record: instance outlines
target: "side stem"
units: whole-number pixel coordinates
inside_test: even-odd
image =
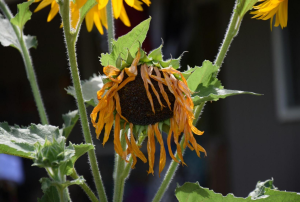
[[[109,51],[111,54],[112,48],[112,42],[115,38],[115,32],[114,23],[114,19],[112,7],[112,0],[109,0],[109,1],[106,7],[107,20],[108,26],[107,34],[108,38],[108,43]]]
[[[49,124],[46,112],[40,92],[32,62],[30,54],[28,48],[27,48],[23,38],[22,30],[19,30],[19,28],[12,24],[11,25],[17,37],[21,48],[20,52],[22,56],[24,62],[28,80],[29,80],[30,84],[33,94],[35,102],[36,103],[41,122],[44,125]],[[3,0],[0,0],[0,8],[3,12],[7,19],[10,21],[13,16],[10,10]]]
[[[170,164],[166,174],[159,188],[152,201],[153,202],[160,202],[164,194],[172,180],[177,169],[179,164],[173,160],[172,160]],[[205,102],[204,102],[200,105],[196,106],[194,112],[195,120],[194,118],[193,124],[195,125],[205,104]],[[182,150],[182,154],[183,156],[185,152],[185,148],[183,148],[183,146],[185,138],[183,135],[180,142],[180,145]],[[179,159],[178,158],[178,155],[176,151],[175,158]]]
[[[81,120],[81,124],[86,144],[87,143],[93,144],[92,138],[88,122],[87,114],[82,93],[82,91],[77,63],[75,47],[76,42],[77,38],[77,34],[71,33],[70,28],[70,17],[69,13],[70,9],[69,4],[70,4],[69,0],[65,0],[60,6],[60,10],[63,22],[63,26],[65,38],[71,71],[71,75],[73,82],[76,94],[77,103]],[[94,150],[88,151],[89,161],[94,179],[99,198],[101,202],[107,202],[107,198],[105,192],[101,176],[98,167],[96,155]]]
[[[237,0],[233,9],[233,14],[232,14],[230,22],[228,26],[227,31],[225,35],[224,39],[215,61],[214,64],[220,67],[221,67],[222,64],[227,53],[232,42],[234,38],[238,33],[241,23],[242,19],[236,11],[237,6],[238,4],[238,0]]]

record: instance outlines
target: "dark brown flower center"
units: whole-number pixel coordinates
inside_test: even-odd
[[[159,95],[160,95],[160,99],[164,106],[162,109],[150,85],[149,86],[149,91],[152,97],[155,113],[153,113],[150,102],[147,96],[146,89],[145,89],[143,80],[141,76],[140,65],[138,68],[138,74],[134,80],[125,85],[122,89],[118,91],[120,97],[120,101],[122,114],[129,122],[138,125],[145,125],[154,124],[163,121],[172,117],[173,113],[169,108],[161,93],[160,94],[160,90],[157,80],[151,79],[151,81]],[[173,94],[169,90],[167,86],[163,85],[165,91],[168,96],[169,100],[171,104],[171,109],[173,109],[175,98]],[[128,77],[125,73],[123,81]]]

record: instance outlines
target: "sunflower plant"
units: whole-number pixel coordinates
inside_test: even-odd
[[[176,58],[164,59],[162,52],[163,45],[147,53],[143,50],[142,45],[149,29],[151,18],[142,22],[125,35],[115,40],[113,18],[120,18],[126,26],[130,25],[122,0],[78,0],[74,1],[66,0],[62,1],[42,0],[36,9],[37,11],[51,4],[51,10],[48,17],[49,22],[59,12],[61,17],[73,85],[66,89],[67,93],[73,96],[77,101],[78,110],[72,111],[63,115],[64,124],[60,127],[50,125],[40,93],[29,52],[29,48],[37,48],[36,36],[24,35],[23,30],[27,21],[31,19],[32,12],[28,9],[34,1],[28,1],[18,5],[18,12],[14,17],[4,1],[0,0],[0,8],[4,16],[0,15],[0,41],[3,46],[11,46],[18,49],[23,58],[27,75],[41,120],[41,124],[32,124],[28,127],[10,126],[6,122],[0,123],[0,152],[33,160],[33,166],[37,166],[46,170],[49,176],[40,180],[44,195],[38,201],[44,202],[71,201],[68,189],[70,185],[78,185],[83,189],[91,201],[108,201],[97,162],[89,125],[91,122],[98,140],[103,133],[103,146],[112,134],[116,156],[115,160],[113,201],[118,202],[123,200],[125,182],[138,159],[149,165],[148,174],[156,175],[155,164],[156,141],[160,146],[160,151],[158,173],[159,177],[166,164],[167,153],[172,158],[171,162],[159,188],[153,199],[154,202],[160,202],[179,165],[186,165],[184,158],[185,149],[189,148],[196,153],[198,157],[207,155],[206,151],[195,139],[195,135],[202,136],[205,132],[195,126],[207,101],[216,101],[230,96],[244,94],[259,95],[255,93],[225,89],[217,76],[230,45],[238,32],[245,14],[254,7],[254,18],[264,19],[272,19],[276,13],[275,26],[285,27],[287,22],[287,0],[265,0],[256,6],[257,0],[236,0],[231,20],[222,45],[214,62],[206,60],[200,66],[188,67],[186,71],[181,71],[180,61],[183,55]],[[89,32],[95,24],[99,32],[103,34],[102,26],[107,27],[109,52],[101,54],[100,62],[103,67],[104,75],[95,75],[87,81],[80,81],[75,47],[81,25],[84,19]],[[197,183],[186,183],[175,190],[176,197],[180,201],[250,201],[254,200],[267,201],[299,200],[299,194],[279,191],[273,184],[273,179],[258,183],[255,190],[246,198],[237,198],[230,194],[225,197],[201,186]],[[77,159],[87,153],[96,188],[96,193],[87,185],[83,176],[78,175],[75,166]],[[77,145],[67,141],[72,129],[80,117],[84,139],[84,143]],[[125,0],[126,4],[138,10],[142,10],[141,3],[151,4],[150,0]],[[88,106],[94,107],[89,119],[86,110]],[[140,150],[144,143],[147,148],[147,155]],[[176,145],[175,155],[171,149],[172,145]],[[165,148],[164,138],[168,142]]]

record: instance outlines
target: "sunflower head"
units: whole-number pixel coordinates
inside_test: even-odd
[[[154,50],[147,55],[142,49],[139,43],[135,44],[137,48],[121,52],[115,57],[117,50],[124,50],[118,46],[118,42],[114,41],[112,54],[103,54],[101,58],[102,64],[106,62],[103,71],[107,78],[103,87],[97,92],[98,104],[91,113],[91,120],[96,131],[97,139],[104,129],[103,145],[107,142],[114,124],[114,142],[115,150],[125,161],[130,154],[133,160],[132,169],[135,165],[138,157],[144,162],[149,162],[149,169],[148,173],[154,173],[155,147],[156,139],[160,145],[159,174],[163,170],[166,160],[166,153],[162,133],[162,128],[168,128],[167,135],[167,142],[169,154],[176,162],[184,164],[179,138],[183,133],[185,138],[184,146],[196,151],[197,154],[200,158],[200,152],[206,153],[204,149],[196,141],[193,134],[202,135],[203,133],[193,126],[194,117],[193,112],[194,105],[191,96],[191,92],[188,87],[186,79],[180,71],[176,70],[179,66],[180,58],[163,61],[161,52],[162,46]],[[141,141],[144,137],[148,137],[147,144],[148,158],[140,151]],[[175,158],[170,147],[173,140],[176,145],[179,159]],[[124,149],[121,144],[121,138],[125,139],[127,145]]]

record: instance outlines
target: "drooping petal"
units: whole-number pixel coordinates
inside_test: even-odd
[[[139,11],[143,11],[142,2],[138,0],[134,0],[134,3],[133,8]]]
[[[124,7],[124,5],[122,5],[120,16],[121,21],[128,27],[132,26],[131,25],[130,21],[129,20],[128,16]]]
[[[158,82],[158,85],[160,89],[160,91],[163,96],[163,97],[165,100],[170,110],[172,110],[171,108],[171,104],[168,98],[168,96],[165,91],[162,83],[160,82]],[[161,75],[157,67],[154,67],[154,71],[155,71],[158,78],[161,78]]]
[[[116,103],[116,109],[118,114],[127,122],[129,121],[123,116],[122,115],[121,109],[120,102],[119,94],[116,92],[114,96]]]
[[[117,19],[120,17],[121,11],[123,4],[123,0],[112,0],[113,13],[116,20]]]
[[[179,163],[179,162],[175,157],[172,151],[171,146],[171,141],[173,128],[172,121],[173,118],[170,119],[171,123],[171,124],[169,132],[167,139],[168,150],[171,157],[175,162]]]
[[[104,32],[103,29],[101,22],[100,15],[100,11],[96,11],[95,13],[94,11],[94,22],[97,28],[101,35],[102,33],[102,36]]]
[[[141,76],[143,80],[145,89],[146,91],[149,102],[150,102],[153,113],[155,113],[155,111],[152,97],[150,91],[149,93],[149,88],[148,83],[146,79],[147,71],[145,65],[142,65],[141,68]]]
[[[99,0],[98,7],[99,11],[100,10],[106,7],[108,2],[108,0]]]
[[[51,4],[54,0],[43,0],[34,11],[35,12],[36,12]]]
[[[134,3],[134,0],[125,0],[125,1],[129,6],[133,7]]]
[[[125,135],[127,146],[128,144],[128,151],[131,155],[133,160],[133,162],[131,166],[132,169],[134,169],[136,164],[137,160],[136,156],[132,148],[131,144],[128,139],[127,134]]]
[[[124,153],[120,140],[120,117],[118,113],[117,113],[115,117],[115,121],[114,136],[114,147],[116,152],[122,157],[123,157]]]
[[[154,126],[154,129],[156,137],[160,145],[160,152],[159,169],[159,177],[160,175],[160,174],[165,166],[166,160],[166,155],[163,139],[158,127],[158,123],[157,122]]]
[[[148,125],[147,134],[148,132],[147,152],[148,151],[149,168],[148,174],[150,173],[154,174],[154,170],[153,170],[155,158],[155,145],[154,132],[153,127],[152,125]]]
[[[86,15],[85,18],[86,25],[88,32],[91,32],[94,24],[94,12],[92,8]]]
[[[55,17],[59,10],[59,5],[55,2],[57,1],[53,1],[51,4],[51,9],[47,19],[47,22],[49,22]]]
[[[133,125],[134,124],[130,123],[130,132],[131,136],[130,139],[132,148],[136,156],[139,157],[145,164],[147,161],[147,160],[143,153],[140,150],[136,143],[135,139],[133,135]]]

